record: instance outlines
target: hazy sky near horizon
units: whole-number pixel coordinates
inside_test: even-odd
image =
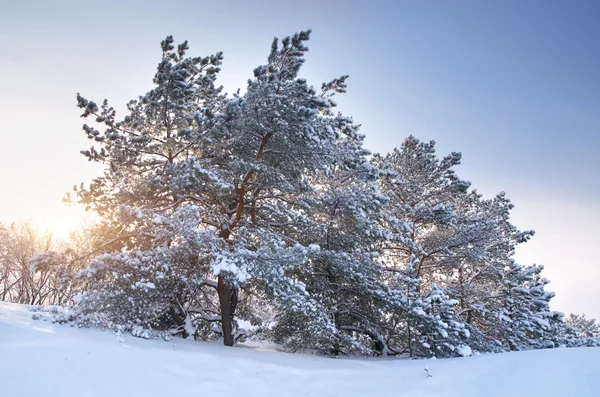
[[[95,4],[77,1],[0,1],[0,40],[3,44],[0,60],[0,182],[2,189],[0,223],[27,218],[44,219],[50,227],[68,226],[78,214],[64,209],[60,199],[74,185],[101,173],[78,153],[91,145],[82,131],[74,94],[79,93],[98,102],[105,98],[120,111],[128,100],[148,91],[160,55],[159,42],[171,33],[177,42],[189,40],[192,55],[206,55],[223,50],[225,58],[219,80],[228,93],[244,87],[254,67],[265,63],[273,36],[281,37],[309,28],[313,31],[303,75],[315,86],[343,74],[350,74],[348,94],[338,98],[339,109],[361,124],[368,148],[375,152],[387,152],[410,134],[422,140],[436,140],[440,156],[456,150],[463,153],[463,162],[457,173],[488,197],[505,190],[515,204],[512,219],[521,229],[536,229],[536,237],[517,251],[519,262],[544,264],[557,296],[552,305],[555,310],[581,313],[600,318],[600,261],[595,250],[600,238],[600,2],[596,1],[247,1],[106,1]]]

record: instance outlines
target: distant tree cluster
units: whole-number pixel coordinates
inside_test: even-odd
[[[77,275],[84,267],[84,262],[74,253],[76,248],[84,250],[75,233],[68,245],[55,239],[51,233],[45,232],[37,228],[30,222],[22,222],[9,225],[0,224],[0,300],[32,305],[70,305],[74,296],[82,292],[82,285]]]
[[[175,47],[171,35],[161,43],[162,55],[151,91],[128,103],[126,116],[120,120],[105,100],[101,105],[77,95],[78,105],[95,126],[83,125],[84,132],[95,144],[83,153],[89,160],[105,164],[105,172],[86,186],[74,187],[74,199],[97,213],[102,220],[86,234],[91,253],[78,277],[82,291],[75,309],[82,323],[130,329],[145,329],[205,339],[223,339],[225,346],[250,335],[275,341],[291,351],[307,349],[326,354],[404,355],[418,357],[470,355],[472,351],[502,351],[597,343],[598,330],[578,317],[564,321],[561,314],[548,309],[553,293],[547,291],[542,266],[523,266],[512,260],[516,246],[532,237],[533,231],[520,231],[508,220],[513,206],[503,193],[486,200],[453,171],[462,159],[458,152],[438,159],[434,142],[422,142],[411,136],[388,155],[372,154],[362,146],[364,137],[352,120],[335,110],[334,95],[346,92],[346,75],[314,88],[299,76],[310,30],[273,42],[266,64],[257,67],[244,92],[226,96],[216,82],[223,56],[189,57],[187,41]],[[37,270],[45,263],[69,263],[68,259],[46,254],[33,259]]]

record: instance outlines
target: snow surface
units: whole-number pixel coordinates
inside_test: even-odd
[[[379,396],[413,397],[432,396],[528,396],[600,396],[600,348],[554,349],[437,360],[371,359],[335,359],[306,355],[279,353],[258,348],[227,348],[219,344],[177,339],[168,342],[136,338],[130,335],[92,329],[83,329],[52,323],[49,314],[36,312],[37,321],[32,319],[33,313],[24,306],[0,302],[0,396],[12,397],[27,396],[65,397],[206,396],[313,396]]]

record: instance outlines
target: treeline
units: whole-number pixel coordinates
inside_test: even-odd
[[[171,36],[161,43],[162,55],[154,81],[154,89],[127,104],[128,113],[120,122],[106,100],[101,105],[77,95],[78,105],[95,126],[83,125],[83,131],[96,145],[82,152],[89,160],[105,164],[105,172],[88,185],[75,186],[72,199],[96,212],[102,220],[85,234],[86,251],[53,251],[34,258],[29,269],[67,269],[70,292],[80,289],[73,312],[81,324],[132,330],[146,330],[207,339],[222,339],[227,346],[244,337],[264,338],[280,343],[288,350],[311,349],[328,355],[351,354],[404,355],[421,357],[467,355],[473,350],[498,351],[597,344],[597,332],[580,333],[582,321],[565,322],[562,315],[548,308],[554,294],[547,291],[542,266],[522,266],[513,260],[515,247],[531,238],[533,231],[520,231],[509,221],[512,204],[502,192],[492,199],[483,198],[453,171],[462,159],[458,152],[438,159],[434,142],[422,142],[410,136],[388,155],[373,155],[362,146],[364,137],[351,119],[336,111],[333,96],[346,92],[346,75],[323,84],[318,91],[299,76],[310,31],[274,41],[266,64],[256,68],[245,92],[227,96],[216,83],[223,56],[187,57],[187,41],[175,47]],[[52,297],[47,303],[69,303]]]
[[[29,305],[50,305],[69,306],[73,304],[73,297],[83,292],[84,285],[77,276],[85,266],[85,253],[89,252],[83,238],[82,232],[73,233],[68,241],[56,238],[51,232],[43,230],[35,225],[30,221],[5,225],[0,222],[0,300]]]

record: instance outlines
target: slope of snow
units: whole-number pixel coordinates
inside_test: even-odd
[[[456,359],[434,360],[361,359],[337,359],[262,351],[246,348],[227,348],[217,344],[175,339],[169,342],[135,338],[130,335],[117,336],[111,332],[53,324],[48,320],[32,320],[32,312],[23,306],[0,302],[0,395],[9,397],[32,396],[64,397],[207,396],[329,396],[412,396],[487,396],[600,396],[600,348],[560,349],[476,356]],[[426,367],[432,376],[427,378]]]

